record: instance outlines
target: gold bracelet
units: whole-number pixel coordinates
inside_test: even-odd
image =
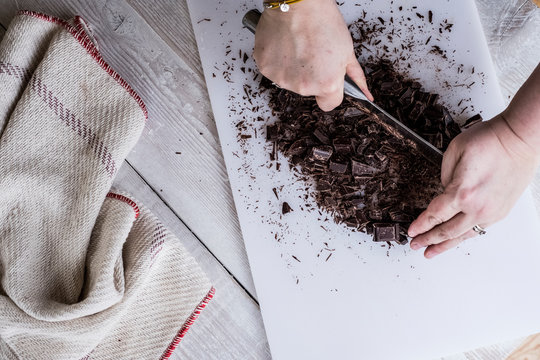
[[[282,12],[288,12],[290,8],[290,5],[299,2],[303,0],[283,0],[281,1],[267,1],[263,2],[263,6],[267,9],[275,9],[279,8]]]

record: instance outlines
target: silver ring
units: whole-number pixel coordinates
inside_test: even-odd
[[[473,231],[474,231],[480,235],[482,235],[486,234],[486,230],[480,226],[478,225],[474,225],[473,227]]]
[[[281,88],[279,85],[274,82],[272,82],[272,85],[278,88]]]

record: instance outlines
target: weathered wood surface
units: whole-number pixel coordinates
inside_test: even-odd
[[[158,216],[181,240],[197,259],[218,289],[216,297],[194,325],[175,354],[175,358],[194,359],[266,359],[270,357],[254,289],[222,157],[186,3],[182,1],[164,0],[150,3],[140,0],[99,0],[88,2],[81,0],[38,1],[32,0],[0,0],[0,24],[7,25],[18,9],[35,10],[66,18],[79,13],[89,21],[99,40],[105,58],[141,95],[149,107],[150,118],[142,139],[121,169],[115,184],[120,188],[131,193]],[[530,2],[522,0],[476,0],[486,35],[505,97],[513,95],[540,59],[540,15]],[[519,343],[520,339],[444,358],[448,360],[475,359],[496,360],[506,358]],[[539,336],[529,338],[509,359],[537,359]],[[537,180],[535,191],[537,198],[540,191]]]
[[[540,359],[540,334],[539,334],[528,337],[521,345],[521,346],[511,353],[507,360],[536,360]]]

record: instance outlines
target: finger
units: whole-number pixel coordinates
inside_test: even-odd
[[[317,103],[321,110],[326,111],[331,111],[342,103],[343,99],[343,85],[344,80],[341,80],[340,84],[336,88],[334,91],[324,94],[316,96]]]
[[[450,249],[455,247],[465,240],[474,237],[478,234],[473,230],[469,230],[464,234],[456,238],[448,240],[438,244],[428,246],[424,252],[424,256],[429,259],[430,259]]]
[[[457,168],[461,159],[462,151],[454,140],[448,147],[443,156],[441,167],[441,183],[445,189],[449,185],[454,177],[456,168]]]
[[[456,207],[455,197],[453,194],[443,193],[432,200],[425,211],[420,214],[418,218],[411,223],[408,230],[408,235],[411,237],[415,237],[420,234],[422,234],[452,218],[461,211]]]
[[[471,219],[471,217],[463,213],[459,213],[451,219],[435,227],[429,231],[414,238],[411,242],[411,248],[415,250],[422,247],[426,247],[430,245],[442,243],[444,241],[459,237],[473,228],[474,224]]]
[[[346,68],[346,72],[349,76],[366,96],[371,102],[375,99],[368,88],[366,78],[362,68],[358,61],[353,54],[352,57],[353,58],[349,63]]]

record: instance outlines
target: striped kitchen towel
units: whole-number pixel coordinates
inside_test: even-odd
[[[173,235],[150,213],[125,194],[110,192],[112,181],[125,158],[140,136],[147,117],[146,109],[141,99],[130,87],[103,59],[84,21],[78,17],[68,22],[42,14],[23,11],[14,18],[0,45],[0,359],[167,359],[189,327],[214,294],[214,289],[193,258]]]

